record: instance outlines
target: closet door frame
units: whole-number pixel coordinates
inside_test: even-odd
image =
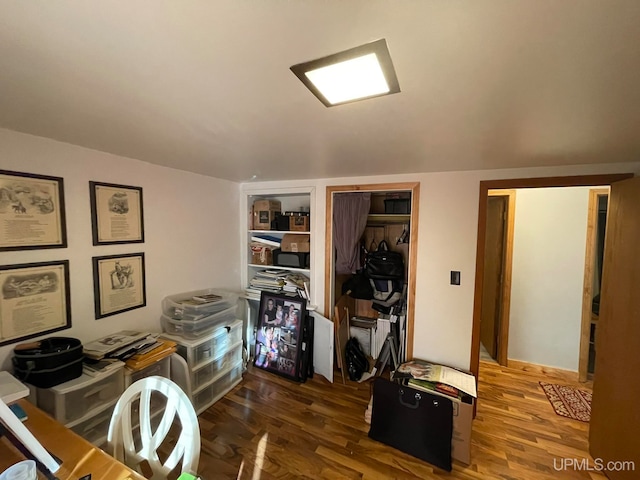
[[[335,193],[358,192],[383,192],[406,191],[411,192],[411,208],[409,246],[409,256],[407,294],[406,356],[407,359],[413,359],[416,271],[418,236],[419,203],[420,182],[406,182],[402,183],[393,183],[326,186],[325,233],[325,284],[324,315],[328,318],[332,318],[331,313],[335,302],[334,293],[335,268],[333,238],[333,201]]]

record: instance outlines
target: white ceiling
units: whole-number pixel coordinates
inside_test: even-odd
[[[640,1],[636,0],[298,0],[86,0],[0,0],[0,126],[153,163],[237,181],[314,178],[343,176],[634,161],[640,160]],[[290,66],[380,38],[386,38],[402,91],[398,94],[331,108],[324,107],[289,70]]]

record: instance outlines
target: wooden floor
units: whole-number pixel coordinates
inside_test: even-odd
[[[199,472],[204,480],[235,478],[256,480],[309,478],[346,479],[479,479],[488,480],[605,479],[602,475],[592,472],[573,470],[556,471],[563,458],[581,459],[588,458],[590,467],[595,466],[587,452],[588,424],[556,416],[538,384],[539,380],[553,381],[540,375],[481,362],[479,389],[479,406],[472,433],[472,464],[468,466],[455,462],[452,473],[444,472],[424,462],[368,438],[368,426],[364,421],[364,415],[370,396],[370,383],[349,382],[344,386],[339,380],[333,385],[320,377],[298,384],[252,367],[245,373],[243,382],[200,416],[202,446]]]

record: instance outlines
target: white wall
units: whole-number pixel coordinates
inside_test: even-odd
[[[9,252],[0,252],[0,265],[68,259],[70,263],[72,329],[60,331],[56,335],[77,337],[85,342],[122,329],[160,330],[161,301],[166,295],[209,287],[239,289],[239,217],[238,212],[239,184],[167,168],[46,139],[0,129],[0,169],[56,176],[64,178],[68,241],[68,248]],[[89,180],[143,187],[145,234],[145,243],[109,246],[92,246],[89,186]],[[145,251],[147,306],[95,321],[93,293],[92,257],[96,256]],[[13,345],[0,347],[0,368],[9,369]]]
[[[314,240],[312,246],[312,263],[314,271],[312,282],[312,295],[320,310],[324,311],[325,211],[326,186],[331,185],[387,183],[394,182],[420,182],[419,220],[417,262],[414,356],[463,368],[469,368],[473,313],[479,183],[483,180],[614,173],[640,173],[640,163],[597,165],[437,173],[321,179],[308,181],[268,182],[244,184],[242,189],[259,187],[266,188],[315,187],[315,205],[311,228]],[[449,286],[449,273],[452,269],[461,271],[461,286]]]
[[[538,364],[576,371],[578,367],[581,326],[583,281],[585,257],[589,187],[518,189],[516,193],[515,219],[508,358]]]

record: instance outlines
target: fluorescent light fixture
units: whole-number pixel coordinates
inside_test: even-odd
[[[374,97],[401,92],[385,40],[382,39],[367,44],[312,61],[295,65],[291,67],[292,72],[328,107]]]

